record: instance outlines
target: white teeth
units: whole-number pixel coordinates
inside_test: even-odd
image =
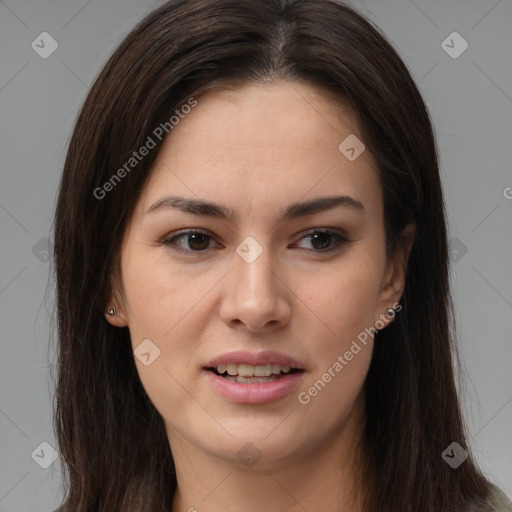
[[[282,372],[287,373],[291,372],[291,367],[287,366],[283,366],[275,364],[271,364],[255,366],[243,364],[238,365],[234,364],[219,364],[216,368],[218,373],[221,375],[227,372],[229,376],[238,376],[242,378],[253,377],[269,377],[273,375],[278,375]],[[251,382],[257,382],[257,379],[251,379]],[[263,381],[267,383],[267,380]]]
[[[254,369],[254,376],[259,377],[267,377],[271,375],[272,373],[272,365],[268,364],[267,365],[261,366],[255,366]]]
[[[238,375],[242,377],[250,377],[254,376],[254,367],[249,365],[241,364],[238,367]]]

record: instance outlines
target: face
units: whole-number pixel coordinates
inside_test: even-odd
[[[320,88],[298,83],[275,82],[263,85],[248,85],[232,90],[211,90],[197,97],[197,106],[176,124],[163,145],[125,233],[121,256],[120,297],[114,297],[120,317],[106,316],[113,325],[128,325],[137,367],[144,389],[164,419],[174,456],[187,446],[203,455],[242,465],[247,455],[261,456],[260,468],[292,463],[323,447],[336,444],[344,433],[362,430],[363,385],[371,357],[374,327],[383,328],[391,321],[385,310],[398,304],[403,288],[403,266],[398,257],[386,260],[382,194],[375,163],[368,149],[359,154],[353,137],[363,138],[351,112]],[[215,206],[197,206],[201,201]]]

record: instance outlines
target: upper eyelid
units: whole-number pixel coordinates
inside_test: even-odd
[[[311,228],[296,235],[302,238],[310,234],[317,232],[331,232],[340,236],[349,238],[348,237],[347,231],[341,228],[330,227],[326,226],[326,227]],[[178,232],[171,235],[166,235],[162,240],[170,240],[182,236],[189,234],[203,234],[211,237],[212,238],[216,238],[216,235],[210,231],[206,229],[196,228],[190,228]]]

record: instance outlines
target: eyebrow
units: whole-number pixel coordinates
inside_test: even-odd
[[[165,196],[150,206],[146,212],[148,214],[167,209],[177,209],[183,212],[201,216],[215,217],[230,221],[236,220],[237,212],[231,208],[212,202],[175,196]],[[325,197],[317,198],[303,202],[294,203],[287,206],[282,215],[282,219],[292,219],[306,216],[325,211],[333,208],[337,206],[344,206],[363,213],[365,209],[362,203],[358,200],[349,196],[343,195]]]

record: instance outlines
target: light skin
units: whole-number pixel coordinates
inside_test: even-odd
[[[336,510],[361,511],[362,492],[349,493],[357,482],[365,483],[354,462],[355,450],[363,425],[364,398],[362,388],[370,362],[373,343],[371,335],[358,353],[305,405],[298,400],[298,393],[307,391],[346,352],[361,333],[383,319],[387,326],[386,310],[399,302],[405,283],[404,269],[414,230],[392,258],[386,258],[382,192],[374,160],[368,149],[352,162],[337,147],[351,133],[363,139],[352,112],[320,88],[296,82],[278,81],[230,89],[209,91],[197,97],[198,105],[173,128],[163,145],[125,233],[121,254],[121,282],[115,283],[109,308],[116,304],[119,316],[105,315],[112,325],[129,327],[133,348],[149,338],[161,353],[148,367],[135,357],[141,383],[164,420],[177,471],[178,486],[172,512],[281,511],[292,512]],[[235,404],[219,394],[204,376],[203,366],[213,357],[238,349],[256,353],[270,348],[302,362],[305,371],[297,388],[274,402],[259,404]],[[217,203],[237,212],[233,220],[191,214],[169,207],[146,212],[153,204],[168,195]],[[334,196],[348,196],[361,203],[363,209],[343,204],[301,217],[282,218],[289,204]],[[263,250],[256,260],[248,264],[235,250],[250,235]],[[240,460],[237,454],[250,442],[262,457],[252,467]],[[162,243],[184,229],[198,229],[212,238],[182,236],[173,246]],[[337,237],[319,234],[316,242],[309,234],[327,229],[349,240],[339,245]]]

